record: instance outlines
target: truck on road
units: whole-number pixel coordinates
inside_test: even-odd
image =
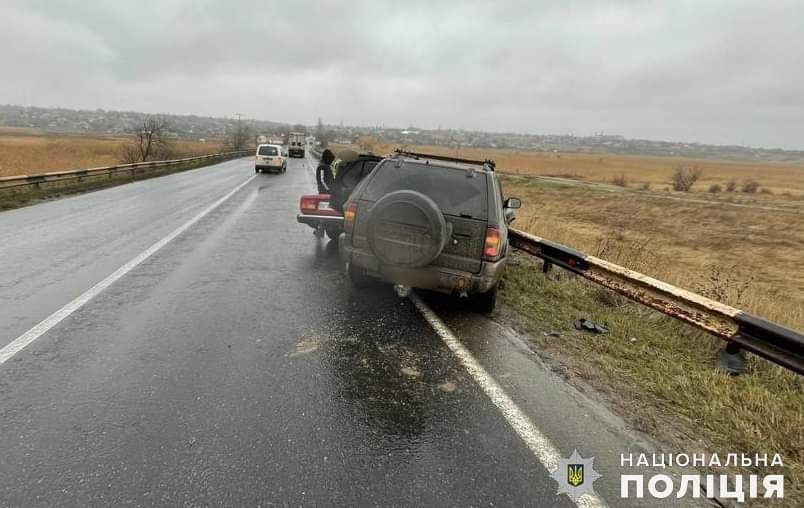
[[[291,157],[305,157],[305,152],[306,138],[305,133],[301,132],[289,132],[288,137],[288,155]]]

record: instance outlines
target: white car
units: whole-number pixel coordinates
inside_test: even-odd
[[[286,172],[287,162],[283,155],[283,151],[281,145],[271,144],[260,144],[257,148],[255,159],[255,173],[273,171],[282,173]]]

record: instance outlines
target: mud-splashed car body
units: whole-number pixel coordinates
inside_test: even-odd
[[[513,220],[513,210],[522,205],[517,198],[504,198],[493,161],[477,161],[408,152],[399,152],[384,159],[354,188],[344,206],[343,234],[339,238],[340,254],[354,283],[360,287],[374,277],[403,287],[425,289],[469,298],[480,312],[489,312],[495,308],[499,282],[509,254],[508,226]]]

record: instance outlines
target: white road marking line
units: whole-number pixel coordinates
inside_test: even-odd
[[[514,430],[523,440],[531,451],[547,470],[551,473],[557,469],[560,453],[552,443],[535,425],[502,388],[455,336],[446,324],[413,292],[410,297],[411,300],[427,321],[499,410]],[[577,506],[592,508],[607,506],[606,502],[597,495],[585,494],[576,501]]]
[[[92,299],[187,230],[205,216],[217,208],[254,179],[257,175],[252,176],[185,223],[122,266],[110,275],[52,314],[0,350],[0,366],[4,363],[70,315],[82,307]]]

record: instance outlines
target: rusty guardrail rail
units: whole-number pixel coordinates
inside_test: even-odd
[[[225,152],[185,158],[161,161],[152,161],[76,170],[43,173],[32,175],[21,175],[6,177],[0,177],[0,191],[11,189],[19,189],[25,187],[39,188],[42,184],[54,183],[90,177],[106,175],[110,177],[118,173],[128,171],[133,175],[142,169],[160,168],[174,166],[198,161],[233,158],[251,154],[254,150],[240,150],[242,151]]]
[[[553,264],[570,271],[639,303],[694,326],[728,342],[725,351],[729,355],[738,354],[740,350],[745,350],[804,376],[804,335],[796,331],[735,308],[573,249],[516,229],[509,229],[509,241],[512,246],[544,260],[544,271]]]

